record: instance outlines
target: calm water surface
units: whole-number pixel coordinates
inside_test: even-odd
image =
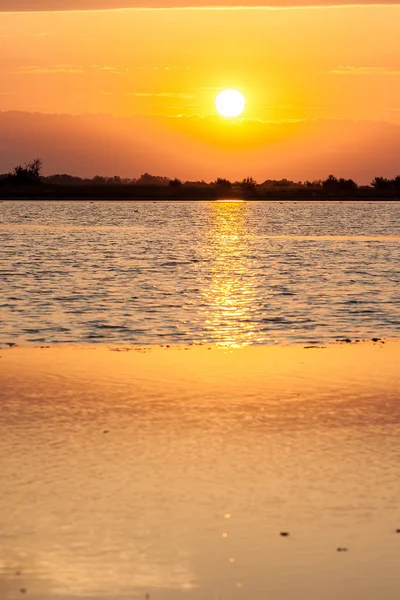
[[[36,349],[36,363],[30,363],[24,349],[2,350],[0,362],[7,364],[1,376],[0,449],[0,600],[21,599],[21,588],[32,600],[144,600],[147,594],[156,600],[399,600],[400,507],[400,400],[400,351],[395,359],[389,345],[373,347],[371,356],[362,355],[360,345],[314,350],[295,348],[205,349],[111,352],[107,347],[69,350],[69,359],[58,349]],[[279,537],[282,530],[291,532],[288,538]],[[336,552],[339,546],[348,547],[348,552]],[[7,362],[7,351],[15,362]]]
[[[329,341],[339,337],[397,336],[400,331],[400,202],[324,202],[4,202],[0,203],[0,287],[1,341],[26,342],[127,342],[137,344],[211,342],[232,345]]]

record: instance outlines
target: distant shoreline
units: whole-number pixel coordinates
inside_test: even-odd
[[[240,202],[296,202],[318,202],[322,201],[333,202],[364,202],[369,200],[365,198],[347,198],[323,199],[319,198],[309,199],[301,199],[297,198],[289,199],[264,199],[260,198],[256,199],[239,199],[235,198],[215,199],[205,199],[185,198],[181,199],[165,198],[150,199],[150,198],[64,198],[16,198],[10,199],[1,197],[0,202],[30,202],[34,201],[43,202],[127,202],[221,202],[225,201]],[[400,202],[400,198],[378,198],[376,199],[368,199],[376,202]]]
[[[133,197],[129,198],[121,197],[55,197],[16,197],[0,196],[0,202],[30,202],[34,201],[41,202],[139,202],[220,202],[226,201],[249,202],[319,202],[323,201],[330,202],[364,202],[368,201],[381,202],[400,202],[400,197],[342,197],[326,198],[320,197],[314,198],[285,197],[287,198],[276,197],[264,198],[260,197],[256,198],[242,198],[226,195],[226,196],[214,198],[207,198],[183,197],[179,198],[169,197]]]
[[[395,190],[391,193],[365,186],[357,189],[352,194],[345,190],[341,191],[307,188],[269,188],[265,189],[257,188],[247,192],[242,190],[218,188],[211,186],[198,187],[184,186],[176,188],[168,186],[102,185],[69,186],[65,185],[51,185],[41,184],[20,186],[10,185],[0,185],[0,200],[15,201],[28,201],[32,200],[41,201],[51,200],[76,201],[110,201],[114,200],[123,201],[208,201],[228,199],[237,200],[272,201],[361,201],[365,200],[384,201],[400,201],[400,194]]]

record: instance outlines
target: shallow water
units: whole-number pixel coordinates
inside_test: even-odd
[[[0,469],[3,477],[0,492],[0,599],[21,599],[21,588],[33,600],[120,600],[146,597],[162,600],[265,600],[397,600],[399,596],[400,507],[400,402],[400,352],[388,343],[367,349],[358,344],[322,349],[285,348],[203,349],[114,352],[101,345],[86,349],[14,349],[1,351]],[[291,536],[282,538],[279,531],[288,531]],[[337,547],[348,547],[348,552],[337,552]]]
[[[27,342],[127,342],[136,344],[213,342],[233,345],[327,341],[340,337],[396,336],[400,331],[400,202],[313,202],[0,202],[0,341]]]

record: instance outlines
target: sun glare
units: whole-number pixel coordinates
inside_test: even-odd
[[[215,102],[218,113],[222,116],[229,118],[235,117],[240,115],[243,111],[245,107],[246,102],[244,97],[241,93],[236,90],[231,89],[227,89],[218,94]]]

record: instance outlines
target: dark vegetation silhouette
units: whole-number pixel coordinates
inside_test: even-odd
[[[18,165],[14,168],[12,173],[7,174],[7,181],[12,184],[19,185],[35,184],[40,183],[41,179],[41,174],[43,163],[41,159],[38,158],[24,164],[24,166]]]
[[[176,178],[173,179],[169,181],[169,186],[177,188],[178,187],[182,186],[182,181],[180,179]]]
[[[256,180],[254,178],[250,177],[245,177],[239,184],[242,190],[245,192],[253,194],[256,188],[257,184]]]
[[[222,189],[229,190],[232,188],[232,184],[228,179],[222,178],[217,178],[214,183],[214,184]]]
[[[338,178],[331,174],[326,179],[310,181],[296,182],[286,179],[277,180],[267,179],[259,184],[251,175],[239,181],[233,181],[220,177],[209,183],[203,181],[183,181],[177,178],[171,178],[145,173],[138,178],[122,178],[118,176],[108,177],[97,175],[92,178],[83,178],[66,174],[42,175],[43,161],[38,158],[22,165],[17,165],[12,172],[0,176],[0,196],[9,199],[87,199],[216,199],[221,198],[284,199],[369,199],[392,198],[400,199],[400,175],[390,179],[380,176],[375,177],[369,185],[360,186],[352,179]]]
[[[372,186],[377,190],[394,190],[400,193],[400,175],[399,175],[392,179],[388,179],[383,177],[375,177],[371,183]]]
[[[345,191],[352,192],[356,190],[358,186],[352,179],[346,179],[342,178],[338,179],[333,175],[329,175],[327,179],[322,182],[322,187],[327,190],[336,191]]]

